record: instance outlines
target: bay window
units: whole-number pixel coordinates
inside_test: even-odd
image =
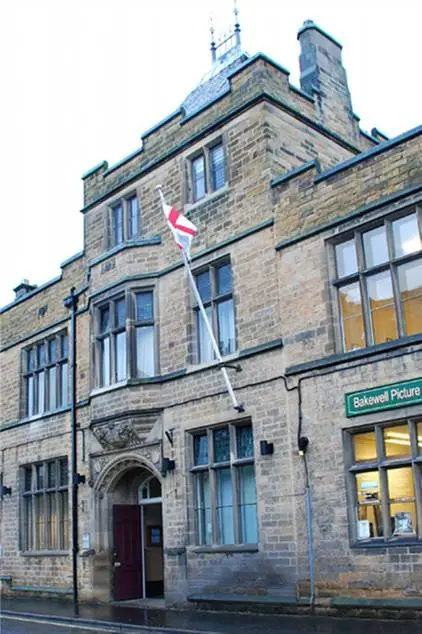
[[[101,387],[121,382],[131,377],[147,378],[155,375],[155,332],[153,291],[149,290],[132,292],[103,302],[96,309],[95,327],[96,331],[96,341],[95,348],[97,364],[97,385]]]

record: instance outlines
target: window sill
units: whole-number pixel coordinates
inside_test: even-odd
[[[55,557],[60,556],[58,557],[69,556],[69,550],[47,550],[45,551],[21,551],[19,554],[24,557]]]
[[[422,551],[422,540],[415,537],[408,537],[410,538],[405,538],[387,541],[380,541],[376,540],[355,542],[356,543],[351,544],[351,550],[385,550],[390,548],[405,547],[417,547],[418,550]]]
[[[332,355],[322,358],[288,367],[285,372],[286,376],[289,376],[313,370],[322,369],[334,365],[345,363],[359,359],[364,359],[371,356],[388,352],[403,347],[422,343],[422,333],[419,334],[403,337],[393,341],[375,345],[347,352]]]
[[[188,552],[197,553],[243,553],[241,552],[252,553],[259,552],[259,548],[258,544],[228,544],[224,545],[211,545],[195,546],[190,548]]]
[[[197,209],[206,204],[217,200],[221,197],[228,193],[229,189],[228,182],[224,186],[213,192],[204,196],[199,200],[185,205],[184,210],[186,216],[189,217],[189,215]]]
[[[70,411],[70,407],[66,406],[59,409],[53,410],[32,416],[23,418],[17,421],[10,423],[5,423],[1,425],[1,429],[4,430],[25,424],[29,424],[33,422],[37,422],[41,420],[44,420],[53,416],[59,415]]]

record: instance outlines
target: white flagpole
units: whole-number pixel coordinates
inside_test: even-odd
[[[214,352],[220,364],[224,363],[223,362],[220,351],[202,301],[191,270],[186,252],[182,249],[183,260],[191,286],[203,318],[211,341]],[[230,382],[226,368],[224,366],[220,366],[226,386],[232,402],[233,408],[239,412],[239,413],[244,411],[243,405],[237,401],[234,391]],[[159,186],[155,189],[158,189],[162,204],[166,204],[161,188]],[[171,230],[174,237],[174,228],[168,223]]]

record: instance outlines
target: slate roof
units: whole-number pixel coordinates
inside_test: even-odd
[[[229,83],[228,76],[249,58],[248,54],[243,51],[240,46],[236,45],[217,58],[209,72],[202,78],[200,82],[186,98],[181,105],[185,113],[185,117],[188,117],[224,94],[229,91]]]

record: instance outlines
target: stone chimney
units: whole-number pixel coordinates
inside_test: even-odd
[[[353,113],[351,98],[347,82],[346,72],[342,63],[342,46],[333,38],[322,30],[312,20],[306,20],[297,34],[301,49],[300,60],[300,79],[301,89],[310,95],[314,96],[319,107],[320,123],[359,148],[359,131],[358,120]]]
[[[24,296],[33,290],[37,289],[37,285],[31,285],[27,279],[24,279],[18,286],[13,289],[15,293],[15,300],[22,298]]]

